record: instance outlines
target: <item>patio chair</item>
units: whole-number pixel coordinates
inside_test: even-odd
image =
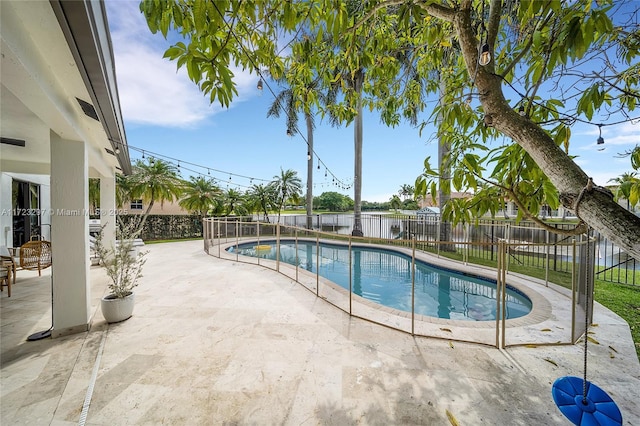
[[[0,291],[3,292],[5,287],[9,288],[8,289],[8,297],[11,297],[11,268],[8,266],[3,266],[0,266]]]
[[[16,276],[16,261],[13,255],[10,251],[6,246],[0,246],[0,266],[9,268],[9,274],[13,280],[13,284],[15,284]]]
[[[49,241],[41,240],[33,240],[23,244],[20,248],[20,268],[28,270],[37,270],[41,277],[41,270],[49,267],[52,265],[51,244]]]

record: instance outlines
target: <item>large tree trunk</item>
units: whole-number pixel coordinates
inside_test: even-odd
[[[585,191],[589,178],[586,174],[552,139],[541,127],[515,112],[503,96],[501,78],[495,74],[494,61],[485,66],[477,66],[478,51],[476,38],[472,28],[470,13],[470,1],[464,7],[455,13],[453,21],[461,46],[469,75],[475,75],[475,82],[485,114],[485,124],[490,125],[511,138],[525,150],[545,173],[559,191],[562,204],[576,213],[579,218],[626,251],[636,259],[640,259],[640,218],[625,209],[614,201],[612,195],[599,188]]]
[[[307,181],[306,204],[306,225],[307,229],[312,229],[313,221],[312,213],[313,203],[313,174],[314,170],[313,155],[314,150],[313,147],[313,123],[312,116],[306,112],[305,116],[307,129],[307,134],[308,150],[309,154],[307,170]]]
[[[363,122],[362,111],[362,89],[364,74],[361,69],[355,74],[354,88],[358,94],[357,115],[354,124],[354,226],[352,232],[352,236],[363,236],[362,226],[361,211],[362,199],[361,201],[362,179],[362,148],[363,144],[362,135],[362,126]]]

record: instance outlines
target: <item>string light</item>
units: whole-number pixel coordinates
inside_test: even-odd
[[[599,137],[597,139],[597,144],[600,145],[604,144],[604,140],[602,136],[602,124],[598,124],[599,132]]]
[[[252,57],[235,33],[232,27],[228,22],[224,21],[229,32],[236,40],[243,51],[247,56],[251,62],[260,77],[258,88],[260,89],[263,84],[267,86],[267,88],[277,102],[280,104],[278,97],[269,85],[262,73],[260,69],[254,61],[253,63]],[[314,150],[311,147],[308,140],[296,129],[294,124],[293,128],[287,128],[287,136],[293,136],[295,130],[300,135],[307,145],[311,154],[315,154]],[[224,16],[214,1],[213,6],[220,17],[224,20]],[[331,172],[332,177],[339,182],[342,182]],[[245,25],[241,22],[238,22],[245,27],[243,28],[248,31]],[[322,161],[318,158],[319,163],[322,163]]]
[[[481,66],[485,66],[489,64],[491,60],[491,55],[489,50],[489,46],[486,42],[482,45],[481,50],[481,52],[479,58],[479,63]]]

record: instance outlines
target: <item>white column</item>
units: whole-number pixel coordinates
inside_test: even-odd
[[[4,245],[11,248],[13,245],[12,196],[12,177],[5,173],[0,173],[0,245]]]
[[[88,184],[88,156],[85,142],[66,140],[51,132],[51,201],[52,215],[51,219],[53,300],[53,325],[52,338],[88,330],[90,318],[89,249],[88,244],[89,221]]]
[[[116,233],[116,213],[115,190],[115,176],[100,176],[100,217],[102,230],[103,234],[102,238],[102,242],[105,247],[110,247],[115,246]]]

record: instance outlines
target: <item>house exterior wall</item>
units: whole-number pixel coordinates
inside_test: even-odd
[[[162,204],[156,201],[150,212],[151,215],[189,215],[189,212],[180,206],[177,201],[170,202],[166,201]],[[126,211],[126,214],[143,214],[148,207],[148,203],[142,203],[142,208],[132,208],[131,204],[136,204],[134,203],[129,203],[125,206],[123,206],[123,210]]]

